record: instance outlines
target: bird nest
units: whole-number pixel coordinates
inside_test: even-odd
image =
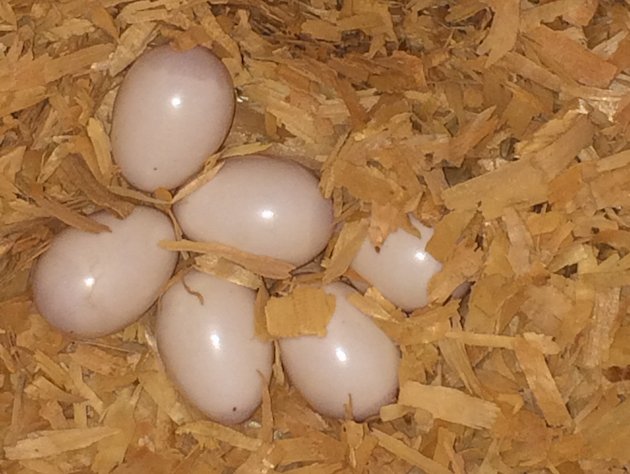
[[[630,6],[627,0],[415,0],[392,2],[381,0],[215,0],[0,0],[0,440],[2,473],[271,473],[316,474],[349,472],[404,473],[621,472],[630,459],[629,347],[630,213]],[[324,418],[311,410],[284,375],[278,361],[260,408],[248,423],[229,427],[207,420],[181,398],[165,374],[154,348],[151,309],[139,322],[114,335],[90,341],[72,340],[49,327],[33,306],[29,282],[30,268],[58,231],[68,226],[91,231],[90,213],[104,208],[123,215],[139,203],[168,211],[171,204],[213,176],[219,162],[231,156],[262,152],[291,159],[317,173],[323,193],[332,197],[339,229],[322,257],[304,271],[218,246],[191,242],[170,244],[187,264],[257,290],[257,332],[274,337],[296,330],[286,313],[299,304],[307,316],[303,323],[315,332],[327,319],[325,298],[291,293],[297,283],[343,277],[364,235],[378,245],[412,214],[436,230],[428,249],[444,266],[430,283],[430,305],[405,316],[373,288],[353,299],[401,347],[400,390],[396,403],[382,407],[379,416],[362,423]],[[167,43],[184,50],[199,45],[211,48],[229,68],[238,94],[234,126],[223,148],[192,181],[175,192],[141,193],[127,185],[112,160],[109,133],[114,98],[128,67],[146,48]],[[268,305],[284,293],[294,304]]]

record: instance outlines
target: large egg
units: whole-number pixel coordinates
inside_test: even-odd
[[[421,232],[421,239],[399,228],[387,236],[378,253],[367,238],[363,243],[350,267],[358,273],[393,303],[406,311],[410,311],[428,304],[428,284],[432,276],[441,270],[441,264],[426,251],[426,245],[434,233],[411,216],[410,222]]]
[[[185,284],[177,283],[167,291],[161,300],[156,327],[158,350],[168,372],[183,394],[198,408],[213,420],[229,424],[238,423],[249,418],[261,402],[263,378],[268,381],[270,377],[273,357],[272,343],[259,340],[254,334],[254,310],[255,292],[249,289],[206,274],[191,272],[185,276]]]
[[[336,308],[327,328],[327,333],[325,337],[305,336],[280,340],[281,357],[285,369],[294,385],[315,410],[327,416],[344,418],[344,406],[351,396],[354,419],[361,420],[378,413],[380,407],[394,401],[398,387],[398,369],[400,361],[400,351],[372,320],[349,303],[346,298],[354,289],[342,283],[333,283],[324,288],[326,292],[336,296]]]
[[[161,289],[171,276],[177,261],[177,254],[161,249],[157,243],[162,240],[175,238],[173,227],[168,217],[159,211],[145,207],[137,207],[127,218],[120,220],[105,212],[100,212],[91,216],[96,221],[108,226],[112,231],[95,234],[68,228],[54,237],[50,247],[40,258],[35,267],[32,279],[35,303],[42,316],[61,331],[81,337],[94,337],[113,333],[134,322],[155,302]]]
[[[119,90],[114,107],[112,127],[112,142],[113,156],[126,179],[137,188],[151,192],[159,187],[172,188],[179,186],[200,169],[206,159],[219,149],[229,130],[234,115],[234,94],[232,81],[229,73],[221,61],[209,51],[200,46],[181,53],[168,46],[162,46],[154,49],[142,55],[130,68]]]
[[[326,245],[333,229],[333,215],[331,202],[323,197],[319,191],[317,178],[304,168],[293,162],[268,157],[252,156],[229,159],[213,179],[174,206],[174,212],[186,236],[194,240],[219,242],[255,254],[277,258],[299,265],[307,262],[317,255]]]

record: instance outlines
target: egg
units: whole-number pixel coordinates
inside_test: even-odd
[[[326,292],[336,297],[336,306],[324,337],[309,336],[281,339],[279,343],[282,363],[292,383],[316,411],[327,416],[343,418],[345,413],[344,406],[351,397],[353,418],[360,421],[379,412],[380,407],[394,401],[398,387],[398,369],[400,362],[400,354],[398,348],[372,320],[347,301],[347,296],[355,290],[343,283],[333,283],[323,287]]]
[[[261,402],[263,381],[270,378],[273,356],[273,344],[258,339],[254,332],[254,310],[255,292],[249,289],[203,273],[191,272],[185,276],[185,284],[180,282],[171,287],[162,297],[156,323],[157,347],[167,371],[185,397],[210,418],[221,423],[232,424],[241,422],[249,418]]]
[[[95,234],[71,228],[65,229],[54,237],[49,248],[39,259],[35,266],[32,276],[34,302],[42,316],[52,325],[64,332],[81,337],[97,337],[115,332],[134,322],[153,304],[175,268],[178,255],[158,247],[159,241],[176,238],[170,219],[159,211],[141,206],[136,208],[129,216],[121,220],[103,211],[90,216],[96,221],[109,227],[112,231]]]
[[[253,155],[229,159],[215,177],[174,206],[174,213],[186,236],[194,240],[219,242],[253,254],[277,258],[298,265],[306,263],[318,254],[326,246],[333,229],[333,215],[331,202],[323,197],[319,191],[317,178],[304,168],[293,162],[264,156]]]
[[[427,252],[426,245],[433,235],[433,230],[423,225],[416,219],[411,216],[410,221],[414,227],[420,231],[421,239],[400,228],[388,235],[378,253],[368,239],[363,242],[351,265],[352,268],[394,304],[406,311],[410,311],[428,304],[428,285],[432,276],[441,270],[442,265]]]
[[[234,97],[233,84],[229,73],[221,61],[205,48],[197,47],[181,53],[168,46],[162,46],[145,53],[131,66],[117,94],[113,112],[111,136],[113,157],[127,180],[138,189],[152,191],[159,187],[172,188],[179,186],[200,169],[207,158],[218,150],[228,133],[234,114]]]

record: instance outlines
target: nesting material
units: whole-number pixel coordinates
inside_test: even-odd
[[[335,310],[336,305],[335,296],[327,293],[322,288],[312,287],[297,287],[290,295],[278,297],[272,297],[265,306],[266,326],[270,335],[277,338],[284,337],[295,337],[307,335],[325,336],[327,326]]]
[[[220,472],[317,474],[347,472],[507,473],[512,472],[619,472],[630,463],[630,318],[628,314],[630,291],[630,4],[626,1],[415,0],[410,2],[309,0],[298,2],[163,0],[0,1],[0,471],[8,473],[170,474]],[[401,347],[400,398],[365,423],[324,418],[314,412],[290,385],[276,356],[272,380],[252,421],[231,428],[204,419],[172,386],[156,354],[153,333],[154,307],[138,322],[116,334],[91,341],[73,341],[50,328],[33,307],[29,279],[31,268],[56,233],[68,226],[91,232],[108,230],[88,216],[101,208],[126,217],[138,203],[166,210],[219,173],[225,159],[259,152],[294,160],[317,174],[323,195],[332,199],[338,229],[321,259],[305,268],[209,242],[169,241],[162,246],[181,255],[177,280],[190,266],[256,290],[256,333],[271,340],[283,335],[321,333],[334,306],[313,284],[345,277],[361,281],[348,267],[366,235],[376,247],[400,226],[410,232],[409,212],[436,231],[427,249],[444,265],[429,287],[431,304],[406,316],[373,287],[350,301],[369,316]],[[200,45],[212,49],[228,68],[238,93],[235,122],[225,145],[183,188],[146,194],[127,185],[113,162],[110,137],[113,101],[127,69],[147,48],[168,43],[182,51]],[[296,326],[297,313],[309,317]]]

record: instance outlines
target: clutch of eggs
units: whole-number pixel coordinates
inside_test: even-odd
[[[202,47],[179,53],[167,46],[155,48],[139,58],[129,70],[116,97],[112,127],[113,156],[129,183],[144,191],[180,186],[200,169],[206,159],[219,149],[229,130],[234,112],[234,94],[230,75],[219,59]],[[159,241],[176,239],[170,220],[159,211],[139,206],[126,219],[118,219],[102,211],[90,217],[112,229],[97,235],[69,228],[59,233],[36,264],[32,278],[35,303],[43,317],[60,330],[81,337],[95,337],[113,333],[136,321],[155,301],[176,267],[177,254],[159,248]],[[168,373],[185,396],[210,418],[225,423],[238,423],[248,418],[260,404],[262,385],[270,379],[273,356],[273,344],[257,339],[254,333],[254,291],[193,270],[164,294],[158,309],[156,328],[158,350]],[[332,203],[321,195],[317,178],[300,165],[290,161],[255,155],[228,159],[216,176],[174,206],[174,213],[187,238],[222,243],[253,254],[281,259],[299,265],[309,262],[326,247],[333,230]],[[355,419],[362,420],[378,413],[379,407],[394,400],[398,386],[399,349],[370,319],[345,300],[354,289],[340,282],[325,286],[326,291],[336,296],[336,308],[325,337],[309,336],[279,340],[282,361],[293,384],[316,410],[325,415],[343,418],[349,402]],[[353,263],[353,268],[394,303],[407,310],[426,304],[426,282],[440,266],[423,249],[432,232],[412,220],[424,235],[421,240],[400,230],[390,235],[378,254],[366,240]]]

